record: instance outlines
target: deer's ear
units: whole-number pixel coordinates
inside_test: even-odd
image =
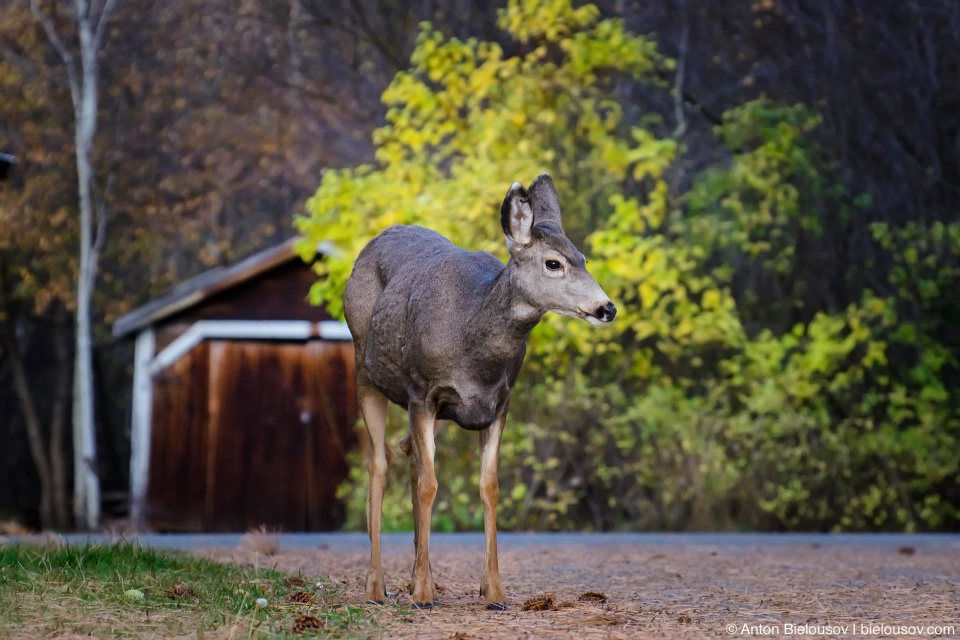
[[[563,233],[561,218],[561,211],[558,193],[550,175],[544,172],[540,174],[537,178],[529,187],[528,191],[531,204],[538,226],[550,225],[555,226],[557,231]]]
[[[505,235],[508,248],[511,253],[530,244],[531,240],[531,230],[533,223],[533,214],[528,193],[519,182],[515,182],[509,190],[501,207],[501,224]]]

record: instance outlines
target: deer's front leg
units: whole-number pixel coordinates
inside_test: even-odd
[[[364,387],[358,391],[361,413],[369,435],[372,449],[368,470],[370,478],[367,501],[367,518],[368,530],[371,542],[371,561],[366,580],[366,601],[383,605],[386,596],[384,578],[381,563],[382,504],[388,466],[385,439],[385,427],[387,398],[373,387]]]
[[[497,538],[497,507],[499,495],[497,468],[500,441],[505,419],[505,411],[486,429],[480,432],[481,455],[480,492],[484,510],[485,548],[484,567],[481,582],[480,591],[487,604],[487,609],[503,611],[507,609],[505,594],[501,584],[498,563]]]
[[[416,555],[413,573],[413,587],[412,592],[414,605],[420,608],[430,608],[436,603],[436,593],[430,565],[429,552],[429,543],[432,508],[438,485],[436,478],[434,465],[435,447],[435,413],[428,408],[411,404],[409,409],[411,424],[410,437],[412,441],[413,461],[416,469],[411,469],[411,481],[416,483],[411,488],[415,513],[415,527]]]

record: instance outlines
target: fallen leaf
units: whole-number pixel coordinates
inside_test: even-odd
[[[605,614],[599,614],[583,620],[582,622],[586,624],[605,625],[616,625],[621,623],[620,618]]]
[[[586,592],[581,594],[578,598],[579,601],[586,602],[594,602],[602,604],[607,602],[608,598],[605,593],[595,592]]]
[[[532,611],[559,610],[555,603],[553,595],[544,595],[527,599],[523,604],[521,608],[522,611]]]
[[[165,592],[168,598],[175,599],[179,599],[185,597],[197,597],[196,592],[192,589],[185,586],[179,581],[175,581]]]

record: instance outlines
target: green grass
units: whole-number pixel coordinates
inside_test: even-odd
[[[303,575],[306,585],[297,587],[285,581],[288,576],[278,571],[224,564],[183,554],[167,553],[125,544],[72,546],[57,548],[17,544],[0,546],[0,638],[75,634],[102,637],[143,638],[147,637],[244,638],[301,637],[290,634],[297,615],[310,614],[324,623],[324,630],[312,633],[317,637],[340,638],[378,636],[381,610],[345,604],[341,585]],[[177,581],[197,593],[195,597],[170,598],[165,591]],[[295,590],[305,590],[314,600],[308,604],[291,604],[286,597]],[[125,592],[134,588],[145,595],[144,599],[134,598]],[[268,606],[258,609],[256,599],[267,598]]]

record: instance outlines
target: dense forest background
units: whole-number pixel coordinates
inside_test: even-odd
[[[191,276],[298,233],[339,242],[346,250],[313,294],[334,307],[351,256],[375,231],[392,222],[420,222],[444,231],[463,244],[499,252],[498,203],[509,184],[549,169],[559,186],[567,230],[591,260],[590,267],[622,312],[606,333],[553,317],[536,331],[513,405],[501,463],[501,525],[516,528],[955,530],[960,522],[960,363],[960,221],[960,6],[948,0],[878,3],[865,0],[602,1],[592,5],[552,0],[498,2],[354,0],[106,1],[86,9],[97,16],[97,129],[90,146],[91,225],[98,264],[92,291],[97,458],[106,516],[122,515],[127,480],[131,343],[112,341],[107,327],[117,316]],[[75,2],[13,0],[0,7],[0,146],[19,159],[12,181],[0,185],[0,511],[37,525],[70,527],[71,394],[82,243],[76,86],[85,41]],[[447,428],[438,445],[438,527],[471,529],[480,523],[470,434]],[[410,526],[400,466],[391,479],[386,525]],[[363,512],[364,481],[360,463],[342,493],[356,527]],[[403,418],[394,415],[391,436],[398,437]]]

